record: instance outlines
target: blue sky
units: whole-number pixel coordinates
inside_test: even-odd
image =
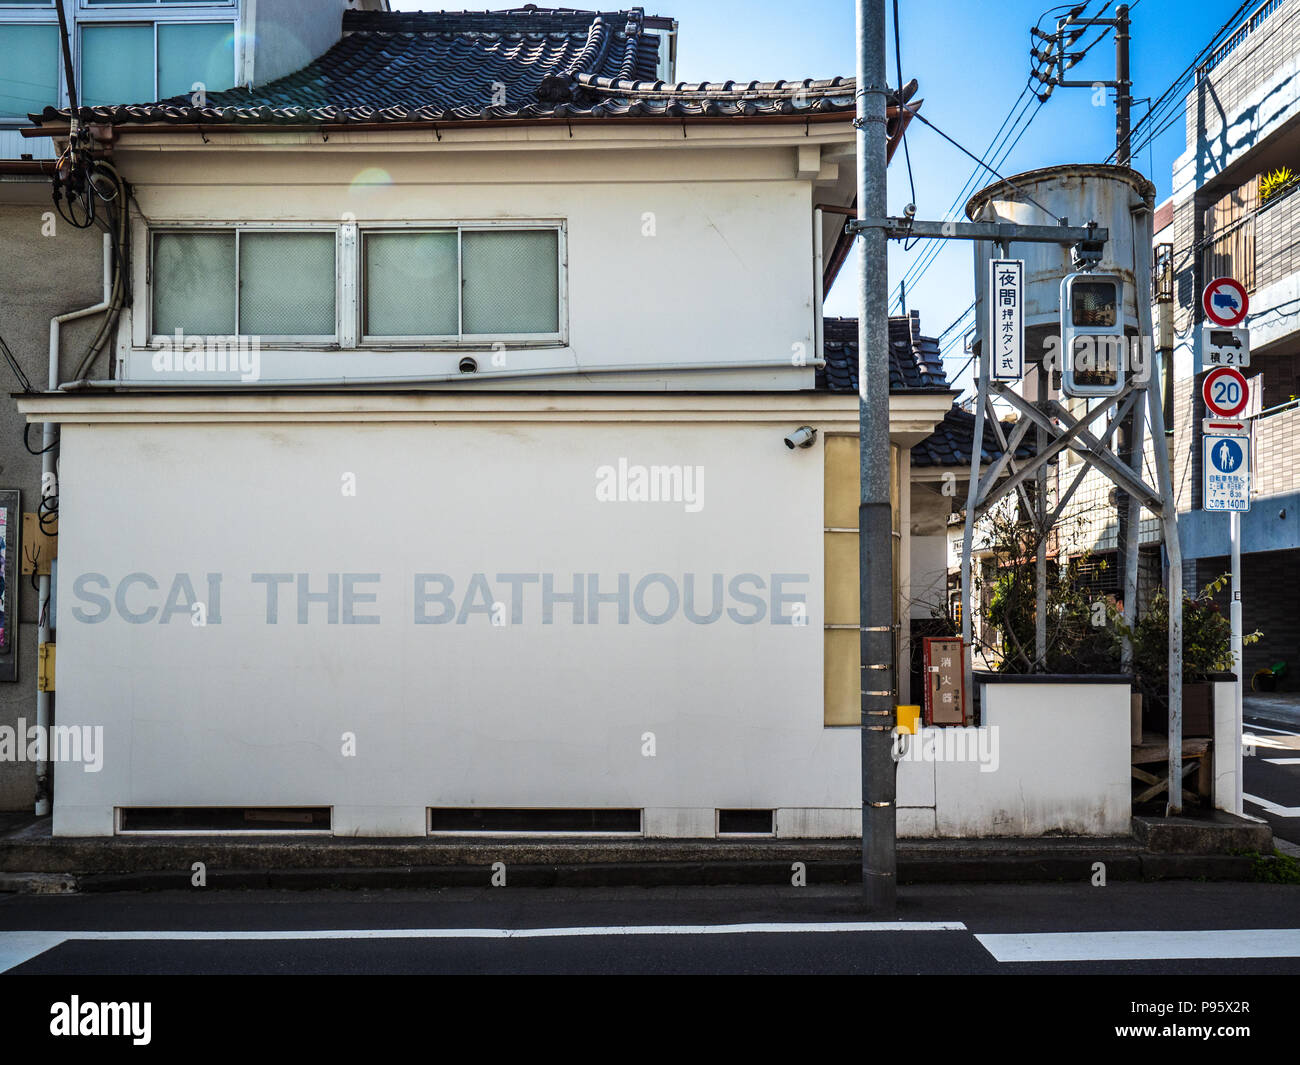
[[[926,117],[977,155],[982,155],[1025,85],[1029,72],[1029,29],[1051,5],[1049,0],[900,0],[903,79],[917,78]],[[684,80],[820,77],[855,73],[854,0],[639,0],[648,12],[674,17],[679,21],[678,77]],[[1134,98],[1158,97],[1240,5],[1239,0],[1132,0],[1131,72]],[[1114,104],[1094,107],[1089,89],[1057,89],[1000,168],[1003,175],[1059,163],[1102,161],[1114,147]],[[908,137],[919,218],[942,219],[976,165],[920,122],[914,124]],[[958,317],[973,299],[970,244],[953,240],[908,292],[908,307],[920,310],[924,331],[936,336]],[[1183,150],[1183,125],[1179,120],[1134,162],[1155,183],[1161,200],[1170,194],[1171,163]],[[1078,80],[1114,78],[1114,45],[1108,38],[1069,74]],[[856,315],[855,265],[849,262],[827,300],[827,314]],[[898,214],[911,198],[902,151],[898,152],[889,173],[890,213]],[[926,243],[905,252],[894,242],[889,265],[891,291]],[[950,375],[968,362],[957,344],[947,360]],[[425,0],[393,0],[396,10],[433,6]],[[1134,103],[1134,122],[1143,115],[1147,103]],[[973,187],[978,188],[995,180],[986,171]],[[474,10],[506,7],[500,4],[464,5]],[[1105,0],[1091,0],[1089,12],[1097,12]],[[1055,15],[1041,24],[1053,28]]]

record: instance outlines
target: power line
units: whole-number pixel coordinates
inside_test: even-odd
[[[1036,75],[1042,84],[1042,79],[1035,67],[986,149],[983,157],[991,157],[993,167],[1000,166],[1018,143],[1024,132],[1036,117],[1045,99],[1035,92],[1021,107],[1021,101],[1033,91],[1032,82]],[[899,303],[906,285],[915,286],[928,270],[943,249],[943,242],[931,242],[905,271],[893,303]],[[978,166],[967,179],[945,214],[945,219],[950,218],[971,190],[981,173]],[[1038,18],[1036,26],[1053,13],[1063,11],[1083,13],[1092,0],[1087,0],[1083,5],[1060,5],[1043,12]],[[1036,97],[1038,105],[1012,141],[1007,144]],[[1084,50],[1084,55],[1105,36],[1104,32]],[[1099,13],[1104,13],[1113,0],[1108,0]],[[986,165],[982,157],[979,161],[981,166]]]
[[[1144,116],[1134,127],[1130,137],[1130,156],[1135,154],[1158,138],[1181,115],[1182,97],[1180,89],[1195,72],[1204,60],[1218,45],[1226,32],[1237,24],[1241,17],[1257,0],[1245,0],[1215,33],[1210,40],[1155,101]],[[1154,130],[1145,134],[1144,139],[1137,140],[1137,136],[1144,127]],[[1112,153],[1107,162],[1115,158],[1117,153]]]
[[[1000,166],[1007,156],[1009,149],[1007,142],[1012,134],[1016,132],[1016,140],[1010,143],[1012,148],[1029,124],[1019,125],[1036,98],[1030,94],[1009,128],[1003,123],[1006,132],[991,145],[993,166]],[[928,244],[921,254],[909,267],[900,283],[914,286],[924,275],[946,246],[940,241],[933,241]],[[945,213],[945,220],[952,217],[954,212],[959,210],[967,196],[977,187],[981,168],[975,167]],[[1029,90],[1027,85],[1022,91],[1020,99],[1024,99]],[[1033,121],[1033,115],[1029,115],[1029,122]]]
[[[918,112],[915,117],[931,128],[942,137],[993,174],[997,178],[1023,194],[1026,198],[1059,223],[1061,218],[997,171],[995,168],[976,156],[957,141],[940,129]]]
[[[897,90],[901,96],[903,87],[902,78],[900,33],[899,28],[899,9],[898,0],[893,0],[893,23],[897,78]],[[907,139],[907,128],[906,123],[903,127],[902,139],[911,195],[910,203],[915,204],[916,197]]]

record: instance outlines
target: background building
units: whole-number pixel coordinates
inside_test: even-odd
[[[1300,171],[1300,0],[1269,0],[1254,10],[1197,71],[1195,86],[1186,98],[1186,152],[1175,162],[1172,200],[1160,210],[1170,223],[1157,240],[1172,245],[1174,361],[1175,483],[1179,490],[1186,589],[1197,589],[1229,569],[1228,517],[1201,512],[1201,420],[1206,413],[1200,398],[1202,289],[1213,277],[1232,276],[1244,284],[1250,296],[1251,366],[1244,372],[1251,382],[1254,417],[1254,494],[1251,512],[1242,516],[1244,629],[1263,631],[1263,640],[1245,649],[1245,677],[1282,659],[1289,663],[1289,688],[1300,680],[1300,417]]]

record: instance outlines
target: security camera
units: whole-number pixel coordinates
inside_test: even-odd
[[[785,445],[790,449],[811,447],[815,441],[817,430],[809,426],[802,426],[784,437]]]

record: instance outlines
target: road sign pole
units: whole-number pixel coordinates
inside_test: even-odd
[[[1235,789],[1233,813],[1243,814],[1243,758],[1242,743],[1243,721],[1243,639],[1241,585],[1241,516],[1239,511],[1232,511],[1230,516],[1231,568],[1231,602],[1230,606],[1231,646],[1236,680],[1234,688],[1234,739]]]

